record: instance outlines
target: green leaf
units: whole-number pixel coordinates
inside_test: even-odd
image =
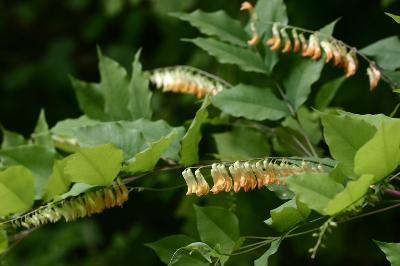
[[[69,176],[65,174],[65,169],[66,163],[69,158],[70,157],[67,157],[62,160],[57,160],[54,162],[53,171],[48,180],[48,182],[44,190],[44,194],[43,198],[47,201],[49,201],[53,199],[57,196],[69,190],[71,183],[70,177]]]
[[[269,248],[261,257],[254,261],[254,266],[268,266],[269,264],[268,259],[269,261],[270,256],[275,254],[278,250],[281,242],[282,242],[282,238],[279,238],[279,239],[272,241],[270,246]]]
[[[229,253],[233,251],[235,247],[236,243],[240,239],[239,227],[239,223],[237,217],[230,211],[226,209],[218,207],[201,207],[195,206],[196,217],[197,221],[197,229],[201,240],[213,248],[218,248],[220,252]]]
[[[128,161],[128,163],[123,170],[131,173],[144,172],[153,170],[160,158],[162,154],[171,144],[171,143],[176,137],[176,132],[174,131],[169,134],[169,135],[164,137],[157,141],[150,143],[148,148],[143,151],[139,153],[134,157]]]
[[[152,115],[151,104],[152,93],[149,89],[149,80],[142,71],[142,67],[139,61],[140,53],[140,49],[136,54],[132,66],[132,72],[131,79],[129,85],[129,99],[127,108],[130,113],[130,119],[133,120],[144,118],[150,119]]]
[[[388,116],[381,114],[377,114],[373,115],[369,114],[363,115],[346,112],[341,110],[337,110],[338,113],[342,115],[350,117],[354,119],[359,119],[364,121],[373,126],[377,129],[381,128],[383,124],[388,124],[395,123],[400,120],[396,118],[392,118]]]
[[[140,151],[148,147],[147,143],[156,141],[167,135],[173,131],[175,131],[177,135],[171,144],[167,149],[162,155],[162,158],[171,159],[177,161],[179,160],[179,153],[181,149],[180,141],[185,133],[185,129],[182,127],[171,127],[168,123],[163,120],[154,121],[150,121],[145,119],[139,119],[132,122],[120,122],[124,127],[137,130],[141,132],[143,136],[145,141],[141,146]]]
[[[180,163],[186,166],[194,164],[198,162],[198,146],[202,137],[201,130],[201,126],[208,116],[207,107],[211,104],[210,100],[207,95],[203,101],[202,105],[196,113],[196,115],[191,124],[188,130],[182,140],[181,145],[181,159]]]
[[[268,73],[267,69],[260,56],[260,55],[250,50],[251,49],[237,47],[223,42],[208,38],[197,38],[188,40],[207,52],[209,55],[216,57],[219,62],[225,64],[235,64],[244,71],[251,72],[264,73]]]
[[[0,204],[0,215],[5,216],[14,213],[24,211],[30,209],[33,205],[35,194],[34,182],[34,178],[32,174],[29,170],[22,166],[11,166],[5,170],[0,173],[0,202],[3,204]]]
[[[26,144],[26,139],[25,141],[24,136],[18,133],[10,131],[5,129],[0,125],[0,128],[2,132],[3,138],[0,148],[2,149],[7,148],[14,147]]]
[[[400,53],[400,38],[397,36],[392,36],[378,41],[360,50],[360,52],[364,53],[365,55],[373,57],[377,62],[379,66],[385,69],[390,70],[395,70],[400,67],[400,61],[398,60],[398,56]]]
[[[295,156],[309,157],[313,156],[306,139],[305,139],[304,135],[297,131],[291,128],[285,127],[280,127],[275,131],[278,143],[285,150],[281,152],[288,155]]]
[[[72,182],[80,182],[92,185],[106,186],[110,185],[117,176],[121,168],[121,164],[123,159],[123,152],[115,147],[111,144],[107,144],[93,148],[80,148],[75,154],[71,155],[65,166],[65,173],[70,176]]]
[[[374,182],[374,175],[362,175],[360,178],[354,181],[349,181],[344,189],[339,193],[330,201],[325,210],[325,213],[332,216],[341,212],[354,205],[358,204],[362,201],[366,194],[369,188]]]
[[[319,110],[323,110],[328,107],[330,103],[333,99],[341,86],[346,79],[346,77],[345,76],[341,76],[337,78],[329,81],[322,85],[318,92],[317,93],[315,100],[315,108]]]
[[[221,256],[214,250],[209,246],[206,244],[202,242],[195,242],[188,245],[177,250],[176,251],[171,259],[171,260],[168,265],[170,266],[179,264],[180,265],[182,265],[182,259],[183,259],[189,255],[190,256],[191,256],[197,253],[204,259],[209,263],[213,263],[211,257],[216,257],[221,258]],[[224,262],[224,260],[220,259],[220,261],[223,266]]]
[[[286,6],[283,0],[258,0],[254,8],[257,18],[261,21],[270,21],[279,22],[284,25],[288,23],[288,18],[287,13]],[[278,53],[269,49],[269,47],[265,47],[265,51],[264,62],[266,64],[268,72],[271,72],[278,61]],[[266,39],[272,37],[272,26],[267,26],[263,23],[256,23],[256,30],[259,36],[264,35],[262,43],[265,43]],[[250,27],[247,28],[251,31]]]
[[[296,110],[306,101],[311,91],[311,87],[319,78],[323,68],[325,64],[324,60],[320,60],[316,61],[309,59],[305,59],[299,56],[291,56],[287,64],[280,64],[279,66],[283,74],[282,81],[283,79],[283,85],[286,91],[287,97],[292,106]],[[337,21],[334,21],[323,28],[319,31],[328,35],[332,34],[334,27]]]
[[[288,177],[286,182],[289,189],[293,191],[296,195],[298,200],[303,203],[309,208],[315,210],[321,214],[325,214],[325,209],[329,203],[337,194],[343,190],[343,186],[332,179],[325,173],[304,173],[302,174]]]
[[[32,135],[32,139],[36,145],[50,148],[54,148],[54,146],[50,133],[46,119],[44,111],[45,110],[41,110],[36,126]]]
[[[84,115],[77,118],[70,119],[66,119],[58,122],[56,124],[52,129],[51,127],[51,132],[59,137],[66,138],[75,138],[75,134],[74,130],[77,128],[84,126],[90,126],[100,124],[100,122],[95,120],[90,119],[89,117]]]
[[[383,12],[388,16],[391,17],[396,23],[400,24],[400,17],[399,15],[395,15],[387,12]]]
[[[142,146],[145,141],[143,136],[141,132],[135,129],[130,128],[122,122],[106,122],[100,124],[80,127],[73,129],[76,137],[81,147],[93,147],[98,146],[104,144],[114,144],[118,148],[124,150],[124,159],[129,159],[140,151]]]
[[[212,101],[214,105],[226,113],[236,117],[244,117],[248,119],[260,121],[268,119],[269,120],[278,120],[290,114],[286,104],[275,96],[269,88],[260,88],[244,84],[240,84],[228,90],[224,90],[217,95],[213,97]]]
[[[16,165],[20,165],[24,166],[33,172],[33,174],[35,177],[36,199],[40,199],[43,193],[43,190],[47,183],[48,177],[52,174],[53,163],[56,158],[56,152],[52,149],[44,147],[31,144],[15,147],[7,148],[0,150],[0,160],[3,159],[3,164],[6,166]]]
[[[378,246],[385,254],[387,259],[391,264],[393,266],[399,266],[400,264],[400,243],[390,243],[374,240],[374,241]]]
[[[71,76],[70,77],[71,83],[76,95],[80,109],[89,117],[93,119],[103,120],[107,120],[107,116],[105,113],[104,107],[105,103],[104,94],[101,88],[100,84],[94,83],[90,83],[78,80]]]
[[[353,167],[354,169],[354,158],[357,152],[366,142],[372,138],[376,131],[375,127],[359,118],[345,115],[337,115],[322,113],[321,115],[325,139],[329,147],[330,152],[333,158],[339,161],[342,165],[342,169],[345,174],[349,176],[354,176]]]
[[[8,239],[7,232],[5,230],[1,229],[0,230],[0,254],[4,253],[8,248]]]
[[[88,191],[98,186],[81,183],[74,183],[69,191],[60,195],[55,199],[60,200],[62,200],[71,197],[75,197]]]
[[[400,128],[400,120],[396,123],[386,124],[382,122],[382,127],[378,129],[375,135],[363,146],[356,153],[354,160],[354,170],[357,175],[370,174],[374,175],[376,182],[382,179],[392,172],[399,165],[400,159],[400,140],[399,136]]]
[[[249,38],[239,21],[233,19],[226,14],[226,12],[221,10],[214,12],[207,13],[200,10],[197,10],[189,14],[179,13],[172,13],[171,15],[188,22],[193,26],[199,29],[202,33],[207,35],[214,36],[222,40],[235,45],[243,46],[247,46],[246,40]]]
[[[100,78],[101,76],[100,90],[104,93],[105,101],[105,112],[110,119],[115,120],[130,120],[130,115],[127,108],[129,99],[128,94],[129,96],[128,86],[129,88],[129,78],[127,73],[125,69],[115,61],[107,57],[102,54],[100,49],[98,49],[99,64]]]
[[[214,139],[217,147],[218,154],[218,158],[224,160],[241,160],[251,158],[258,158],[267,156],[271,154],[271,149],[267,139],[265,135],[253,129],[244,127],[236,127],[231,131],[223,133],[213,134]]]
[[[298,121],[291,116],[287,117],[282,123],[283,126],[290,128],[298,132],[302,132],[303,130],[310,140],[312,144],[317,145],[320,141],[322,137],[321,126],[319,122],[320,118],[318,113],[309,111],[305,106],[301,106],[297,113]]]
[[[145,245],[149,247],[154,250],[162,262],[169,264],[173,255],[178,249],[186,246],[194,242],[194,240],[184,235],[172,235],[154,242]],[[179,262],[174,264],[176,266],[180,265],[185,266],[183,265],[205,266],[209,264],[201,260],[194,256],[185,256],[180,258]]]
[[[270,215],[271,217],[264,222],[268,225],[280,232],[285,232],[293,228],[297,224],[302,221],[306,220],[311,211],[306,205],[300,202],[293,198],[274,209],[270,210]]]

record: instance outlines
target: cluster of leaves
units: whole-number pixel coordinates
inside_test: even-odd
[[[264,44],[249,48],[247,42],[253,33],[250,26],[245,27],[222,11],[207,13],[199,10],[189,14],[175,13],[176,17],[188,22],[207,36],[188,40],[218,59],[220,63],[237,65],[242,71],[260,74],[264,80],[264,87],[248,84],[237,84],[212,96],[206,96],[187,130],[183,126],[173,127],[163,120],[154,120],[151,104],[152,95],[147,74],[143,71],[139,61],[140,51],[135,55],[130,75],[116,62],[98,51],[100,83],[91,83],[71,78],[71,82],[84,115],[78,118],[63,120],[49,130],[43,111],[29,140],[16,133],[3,129],[3,140],[0,152],[0,196],[3,202],[0,208],[1,221],[0,250],[7,250],[7,222],[38,206],[75,196],[100,187],[107,187],[118,177],[127,180],[133,175],[152,171],[161,158],[167,164],[190,166],[200,161],[199,144],[202,138],[201,127],[205,124],[224,126],[225,130],[212,135],[216,145],[215,158],[225,160],[236,160],[270,156],[299,156],[307,160],[328,155],[323,147],[325,141],[334,160],[334,169],[328,173],[305,173],[287,177],[287,187],[267,187],[287,202],[272,210],[265,224],[277,231],[278,236],[266,237],[261,243],[242,245],[246,239],[240,237],[238,218],[230,210],[214,207],[195,207],[197,227],[201,243],[183,235],[171,236],[150,244],[164,263],[171,265],[224,265],[230,257],[270,244],[269,249],[255,261],[255,265],[268,265],[268,258],[277,251],[283,239],[308,232],[291,233],[318,216],[324,223],[315,229],[318,243],[310,250],[314,256],[330,228],[359,214],[367,206],[380,201],[383,190],[391,186],[390,176],[400,164],[400,120],[382,115],[358,115],[328,107],[344,80],[342,76],[329,80],[319,87],[315,97],[311,93],[322,73],[324,62],[307,60],[293,54],[281,55],[268,49]],[[395,36],[381,40],[359,51],[363,54],[374,58],[385,75],[398,82],[400,78],[398,57],[400,44],[399,38]],[[282,0],[259,0],[253,9],[259,21],[287,23],[286,7]],[[378,243],[393,264],[397,264],[398,244]],[[264,42],[271,37],[271,27],[264,23],[258,23],[255,29]],[[337,20],[318,31],[331,36]]]

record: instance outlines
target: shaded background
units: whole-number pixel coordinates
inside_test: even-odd
[[[190,43],[180,42],[181,38],[198,36],[198,32],[187,24],[169,16],[168,12],[191,11],[199,8],[206,11],[225,10],[232,16],[246,21],[247,15],[239,13],[240,1],[232,0],[104,0],[100,1],[84,0],[53,1],[49,0],[32,0],[28,1],[0,1],[0,123],[6,128],[28,136],[33,128],[41,108],[45,109],[50,126],[67,117],[78,117],[80,112],[68,79],[69,74],[86,81],[98,81],[96,45],[100,46],[105,54],[115,59],[129,69],[132,58],[137,49],[142,48],[142,63],[145,69],[180,64],[187,64],[199,67],[223,77],[232,83],[240,82],[256,82],[259,77],[239,72],[235,66],[221,65]],[[258,192],[242,194],[210,196],[204,201],[188,198],[181,200],[183,190],[169,192],[151,192],[133,193],[130,200],[123,209],[112,209],[99,216],[74,223],[50,225],[38,230],[15,247],[8,256],[6,265],[161,265],[154,252],[143,245],[168,235],[183,232],[196,237],[192,208],[192,203],[232,207],[235,201],[243,235],[266,235],[271,233],[262,221],[268,218],[268,210],[278,206],[280,202],[272,193]],[[328,1],[306,0],[300,1],[286,0],[290,24],[313,29],[317,29],[341,16],[334,35],[349,44],[360,48],[379,39],[400,33],[400,26],[384,15],[383,11],[400,14],[400,1],[392,0],[332,0]],[[381,265],[385,263],[384,257],[370,239],[397,241],[400,231],[398,224],[399,216],[392,212],[352,222],[342,226],[329,238],[328,248],[322,251],[314,262],[308,259],[307,250],[315,241],[310,236],[285,241],[274,260],[275,264],[334,265],[342,264],[369,265]],[[364,75],[357,75],[343,85],[333,103],[355,113],[390,113],[398,101],[385,87],[372,94],[367,92],[367,81]],[[156,93],[153,102],[156,109],[156,117],[165,119],[173,125],[178,125],[195,114],[193,100],[183,96],[162,95]],[[146,179],[144,185],[164,187],[176,183],[179,172]],[[260,250],[249,254],[232,258],[229,265],[247,265],[264,251]],[[323,77],[329,77],[331,70],[324,69]]]

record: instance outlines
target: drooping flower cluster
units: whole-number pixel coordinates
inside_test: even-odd
[[[297,174],[307,172],[322,172],[323,168],[319,165],[315,167],[304,161],[299,165],[294,164],[284,160],[279,163],[266,159],[261,161],[253,162],[248,161],[244,162],[235,162],[228,165],[222,163],[218,164],[216,163],[212,164],[210,173],[214,184],[211,190],[203,175],[199,169],[196,170],[194,176],[190,168],[185,169],[182,174],[188,187],[186,195],[195,194],[198,196],[202,196],[208,194],[210,190],[214,194],[221,192],[228,192],[232,190],[238,193],[242,188],[245,192],[259,188],[272,184],[284,185],[286,177]]]
[[[303,32],[298,33],[296,28],[293,28],[276,23],[272,27],[272,37],[266,41],[268,46],[274,51],[280,50],[284,53],[291,51],[296,53],[300,51],[302,56],[311,58],[314,60],[319,60],[324,53],[325,55],[325,63],[333,62],[334,66],[338,66],[345,69],[346,77],[350,77],[356,73],[358,66],[358,62],[356,52],[352,49],[349,50],[343,43],[332,38],[322,39],[321,33],[317,32],[310,34],[307,39]],[[291,37],[287,32],[288,27],[290,29]]]
[[[155,84],[156,87],[163,90],[165,92],[169,91],[177,93],[183,93],[196,95],[199,98],[203,98],[207,94],[215,95],[221,91],[227,88],[228,84],[219,78],[208,73],[192,67],[186,66],[177,66],[171,67],[157,69],[150,72],[150,81]]]
[[[125,184],[118,179],[112,186],[94,191],[84,193],[83,195],[66,199],[51,205],[51,203],[17,219],[11,221],[11,225],[14,227],[22,227],[27,228],[37,227],[45,224],[57,222],[63,218],[67,222],[82,218],[96,214],[102,213],[105,209],[117,206],[122,206],[124,202],[128,200],[129,196],[129,192]]]
[[[299,33],[295,27],[275,23],[272,27],[272,37],[267,40],[266,44],[269,45],[272,51],[280,51],[284,53],[291,51],[295,53],[301,53],[302,56],[309,57],[314,60],[320,60],[323,54],[325,55],[325,63],[333,62],[333,65],[344,69],[347,78],[352,76],[358,71],[358,65],[357,52],[355,48],[350,48],[342,42],[333,38],[333,37],[324,35],[319,32],[310,33],[307,38],[304,32]],[[367,70],[370,83],[370,90],[374,90],[377,86],[380,80],[381,76],[380,72],[373,63],[371,63]]]

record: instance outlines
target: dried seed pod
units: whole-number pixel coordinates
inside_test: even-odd
[[[381,73],[374,65],[370,64],[370,65],[367,69],[367,74],[369,78],[370,91],[372,91],[377,87],[379,82],[381,78]]]
[[[292,30],[292,36],[294,41],[293,52],[296,53],[300,50],[301,45],[297,31],[294,27]]]
[[[325,62],[326,63],[330,62],[330,61],[333,57],[332,45],[327,41],[322,41],[321,40],[320,45],[322,48],[324,52],[326,57]]]
[[[284,48],[282,49],[282,53],[286,53],[290,51],[292,47],[291,41],[288,34],[287,35],[286,28],[282,28],[280,31],[281,36],[283,37],[284,43]]]

